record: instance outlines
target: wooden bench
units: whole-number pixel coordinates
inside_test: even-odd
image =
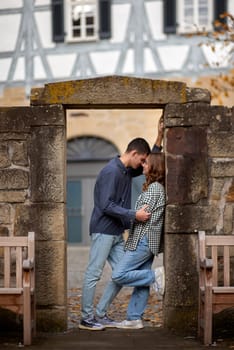
[[[234,235],[205,235],[204,230],[199,233],[199,257],[200,262],[199,285],[199,304],[198,327],[198,334],[200,338],[202,338],[204,345],[208,345],[212,344],[212,325],[213,315],[234,306],[234,273],[233,266],[231,266],[231,261],[233,265]]]
[[[10,310],[23,316],[23,334],[24,345],[30,345],[32,340],[32,329],[35,333],[36,326],[35,321],[35,276],[34,272],[35,250],[35,241],[34,232],[29,232],[28,236],[0,237],[0,259],[1,267],[0,290],[0,307]]]

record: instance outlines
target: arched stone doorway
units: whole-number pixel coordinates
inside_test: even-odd
[[[213,234],[233,234],[233,145],[233,109],[210,105],[210,93],[205,89],[191,89],[181,82],[164,81],[114,76],[83,80],[48,84],[43,88],[31,90],[31,107],[0,108],[0,124],[3,143],[1,150],[2,161],[0,182],[1,186],[1,201],[2,221],[0,225],[1,231],[11,235],[24,234],[28,231],[35,230],[36,234],[38,329],[45,330],[66,330],[67,322],[66,229],[65,209],[66,205],[66,181],[65,130],[66,126],[65,111],[69,108],[81,109],[142,108],[159,108],[164,110],[166,128],[165,133],[165,145],[167,174],[167,203],[165,225],[165,244],[166,291],[164,299],[164,326],[189,333],[196,332],[197,316],[198,281],[197,268],[197,230],[204,230]]]
[[[31,106],[40,106],[57,104],[62,105],[64,109],[109,109],[116,108],[120,109],[139,108],[143,109],[152,108],[156,108],[165,109],[165,118],[171,114],[166,112],[169,105],[177,106],[185,104],[195,106],[197,102],[209,107],[210,99],[210,95],[208,91],[200,89],[190,89],[184,83],[178,82],[164,81],[114,76],[110,77],[97,78],[78,81],[62,82],[48,84],[42,89],[33,89],[31,96]],[[172,194],[176,192],[176,188],[170,188],[171,192],[167,194],[170,206],[167,206],[167,213],[165,225],[167,247],[165,251],[165,261],[168,277],[166,283],[166,290],[164,306],[164,317],[165,325],[177,324],[182,329],[194,327],[195,320],[191,315],[191,310],[195,312],[197,306],[194,297],[194,288],[191,288],[191,282],[185,286],[188,288],[188,298],[183,292],[183,300],[178,297],[179,303],[172,300],[175,298],[173,287],[170,282],[170,277],[174,275],[173,266],[178,258],[173,252],[176,235],[169,235],[173,230],[173,222],[170,222],[170,214],[174,209],[173,200],[170,205],[170,197],[174,200]],[[167,162],[167,171],[174,171],[175,158],[171,158],[168,153]],[[196,263],[194,262],[190,268],[189,273],[194,284],[196,282],[196,271],[194,270]],[[193,237],[187,236],[189,241],[185,244],[193,254],[195,247],[193,243]],[[175,120],[171,117],[169,126],[166,122],[166,127],[173,127]],[[174,322],[175,318],[177,319],[182,317],[184,322]],[[199,146],[196,151],[199,158],[200,150]],[[165,150],[167,153],[167,138],[165,144]],[[189,294],[190,289],[193,293]],[[193,300],[190,298],[193,294]],[[185,264],[187,266],[187,260]]]

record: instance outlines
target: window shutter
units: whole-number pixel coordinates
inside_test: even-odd
[[[169,34],[177,33],[176,32],[176,0],[165,0],[163,1],[164,7],[164,33]]]
[[[52,29],[53,41],[56,42],[64,42],[64,5],[63,0],[52,0]]]
[[[226,23],[226,18],[220,18],[219,16],[224,13],[227,12],[227,1],[225,0],[219,1],[221,0],[215,0],[214,9],[214,18],[215,22],[217,20],[222,23]],[[222,26],[215,26],[215,30],[220,31],[218,30],[222,30]]]
[[[100,39],[109,39],[111,36],[111,0],[99,0],[99,35]]]

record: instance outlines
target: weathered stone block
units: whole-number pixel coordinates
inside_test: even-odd
[[[27,166],[28,164],[28,163],[27,145],[25,141],[12,141],[10,142],[9,143],[9,149],[12,156],[11,159],[13,163],[13,164],[21,166]]]
[[[165,125],[167,128],[179,126],[208,126],[210,122],[210,108],[211,108],[208,104],[200,103],[187,103],[185,104],[167,104],[164,111],[165,115]]]
[[[234,108],[229,108],[221,106],[209,106],[208,104],[200,103],[188,103],[184,104],[167,104],[165,108],[165,126],[169,128],[176,126],[201,126],[208,127],[213,132],[225,132],[229,133],[234,130]]]
[[[51,306],[47,308],[38,309],[36,314],[37,316],[37,330],[41,331],[42,332],[62,332],[67,330],[67,310],[66,306],[61,307]]]
[[[191,88],[187,87],[186,89],[187,101],[192,102],[203,102],[210,103],[211,101],[211,95],[210,91],[206,89],[196,88]]]
[[[29,134],[27,133],[19,132],[21,133],[13,132],[1,132],[0,138],[2,139],[0,140],[27,140],[29,136]]]
[[[184,156],[167,156],[167,198],[168,196],[167,204],[178,203],[183,204],[190,203],[197,203],[199,200],[207,197],[208,188],[207,167],[207,162],[202,153],[199,158],[197,155],[188,154]]]
[[[28,113],[30,113],[30,108],[28,107],[6,107],[0,109],[0,128],[1,132],[18,133],[28,133],[30,130],[30,126],[28,123]]]
[[[11,209],[10,205],[6,204],[0,204],[0,224],[10,224],[11,222]]]
[[[15,203],[24,202],[27,196],[27,192],[25,191],[20,191],[14,190],[16,191],[7,190],[9,191],[0,191],[0,202],[13,203]]]
[[[67,282],[66,259],[66,245],[64,241],[40,241],[36,243],[36,280],[37,302],[38,305],[44,307],[53,305],[60,306],[66,305],[67,300],[67,296],[65,292],[67,289]]]
[[[233,121],[234,123],[234,114],[233,109],[228,108],[223,106],[212,106],[210,112],[210,129],[214,132],[225,132],[229,133],[231,131],[229,130],[234,130]]]
[[[195,330],[197,325],[198,290],[197,256],[197,234],[165,234],[165,255],[164,259],[166,267],[166,291],[164,299],[164,318],[166,323],[165,326],[171,328],[178,323],[176,329],[180,331],[187,331],[193,329]]]
[[[5,170],[0,170],[0,189],[7,189],[11,190],[18,189],[27,189],[29,185],[29,175],[27,171],[20,169],[3,169]]]
[[[223,222],[223,230],[224,234],[232,234],[234,231],[234,209],[233,205],[229,204],[229,205],[227,204],[224,209]]]
[[[62,104],[79,106],[86,105],[92,106],[92,108],[108,105],[129,106],[139,106],[139,104],[148,105],[163,105],[168,102],[183,103],[187,102],[187,95],[186,84],[181,82],[148,79],[131,77],[115,76],[99,78],[101,77],[82,80],[52,83],[46,84],[43,89],[34,88],[32,91],[30,99],[31,105]]]
[[[222,207],[226,201],[227,202],[233,203],[234,201],[234,179],[233,179],[229,177],[224,177],[222,178],[215,178],[211,179],[210,184],[210,194],[209,196],[210,200],[215,201],[220,201]]]
[[[0,129],[2,133],[8,132],[11,134],[16,133],[21,134],[30,133],[31,126],[56,125],[65,126],[66,121],[65,114],[63,110],[63,106],[59,105],[53,105],[51,106],[37,106],[32,108],[30,107],[12,107],[8,108],[6,107],[0,109]]]
[[[209,232],[215,230],[219,214],[218,208],[214,205],[205,206],[191,205],[186,205],[182,206],[176,205],[168,205],[166,209],[165,224],[166,232],[177,233],[189,233],[194,232],[198,230],[204,230]]]
[[[171,330],[175,331],[181,335],[188,336],[192,336],[197,337],[197,321],[198,315],[197,308],[184,306],[183,307],[173,306],[167,306],[164,302],[163,321],[164,327]]]
[[[176,127],[178,128],[169,129],[166,134],[166,138],[167,152],[174,155],[174,154],[181,155],[186,154],[184,155],[190,154],[194,155],[207,154],[207,142],[206,129],[201,127],[194,127],[190,128],[184,127]]]
[[[0,168],[5,168],[10,166],[11,162],[9,156],[8,147],[8,143],[6,142],[0,142]]]
[[[63,203],[37,203],[39,204],[23,205],[16,205],[15,210],[15,223],[14,227],[15,231],[14,235],[24,235],[30,231],[34,231],[36,236],[36,240],[65,240],[66,235],[65,222],[65,207]]]
[[[234,159],[222,159],[218,158],[220,159],[212,159],[211,163],[211,167],[210,172],[212,177],[233,177],[234,175]]]
[[[208,152],[209,156],[214,157],[234,157],[234,134],[232,134],[227,132],[224,132],[220,133],[213,133],[208,135]]]
[[[210,200],[214,200],[217,201],[221,199],[222,191],[225,181],[225,179],[221,178],[213,178],[209,180],[210,184],[210,191],[209,196]]]
[[[39,127],[34,129],[30,149],[31,173],[30,171],[31,179],[31,200],[34,202],[46,202],[50,201],[55,202],[65,202],[65,180],[66,182],[65,173],[65,167],[66,163],[65,152],[65,130],[61,127]]]
[[[201,199],[207,197],[208,188],[207,157],[206,153],[207,149],[206,138],[206,131],[200,127],[186,128],[177,127],[179,128],[168,129],[166,137],[167,153],[167,189],[168,203],[196,203]]]
[[[233,178],[227,192],[225,194],[225,198],[227,202],[234,202],[234,180]]]
[[[62,105],[58,105],[54,104],[55,105],[39,106],[35,106],[32,108],[30,108],[29,121],[30,125],[33,126],[40,126],[44,125],[45,126],[53,125],[62,126],[65,128],[66,124],[66,116]]]

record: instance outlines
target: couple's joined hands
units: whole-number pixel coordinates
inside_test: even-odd
[[[138,221],[145,222],[150,218],[151,215],[152,214],[147,211],[148,207],[148,205],[144,205],[142,208],[136,211],[136,218]]]

